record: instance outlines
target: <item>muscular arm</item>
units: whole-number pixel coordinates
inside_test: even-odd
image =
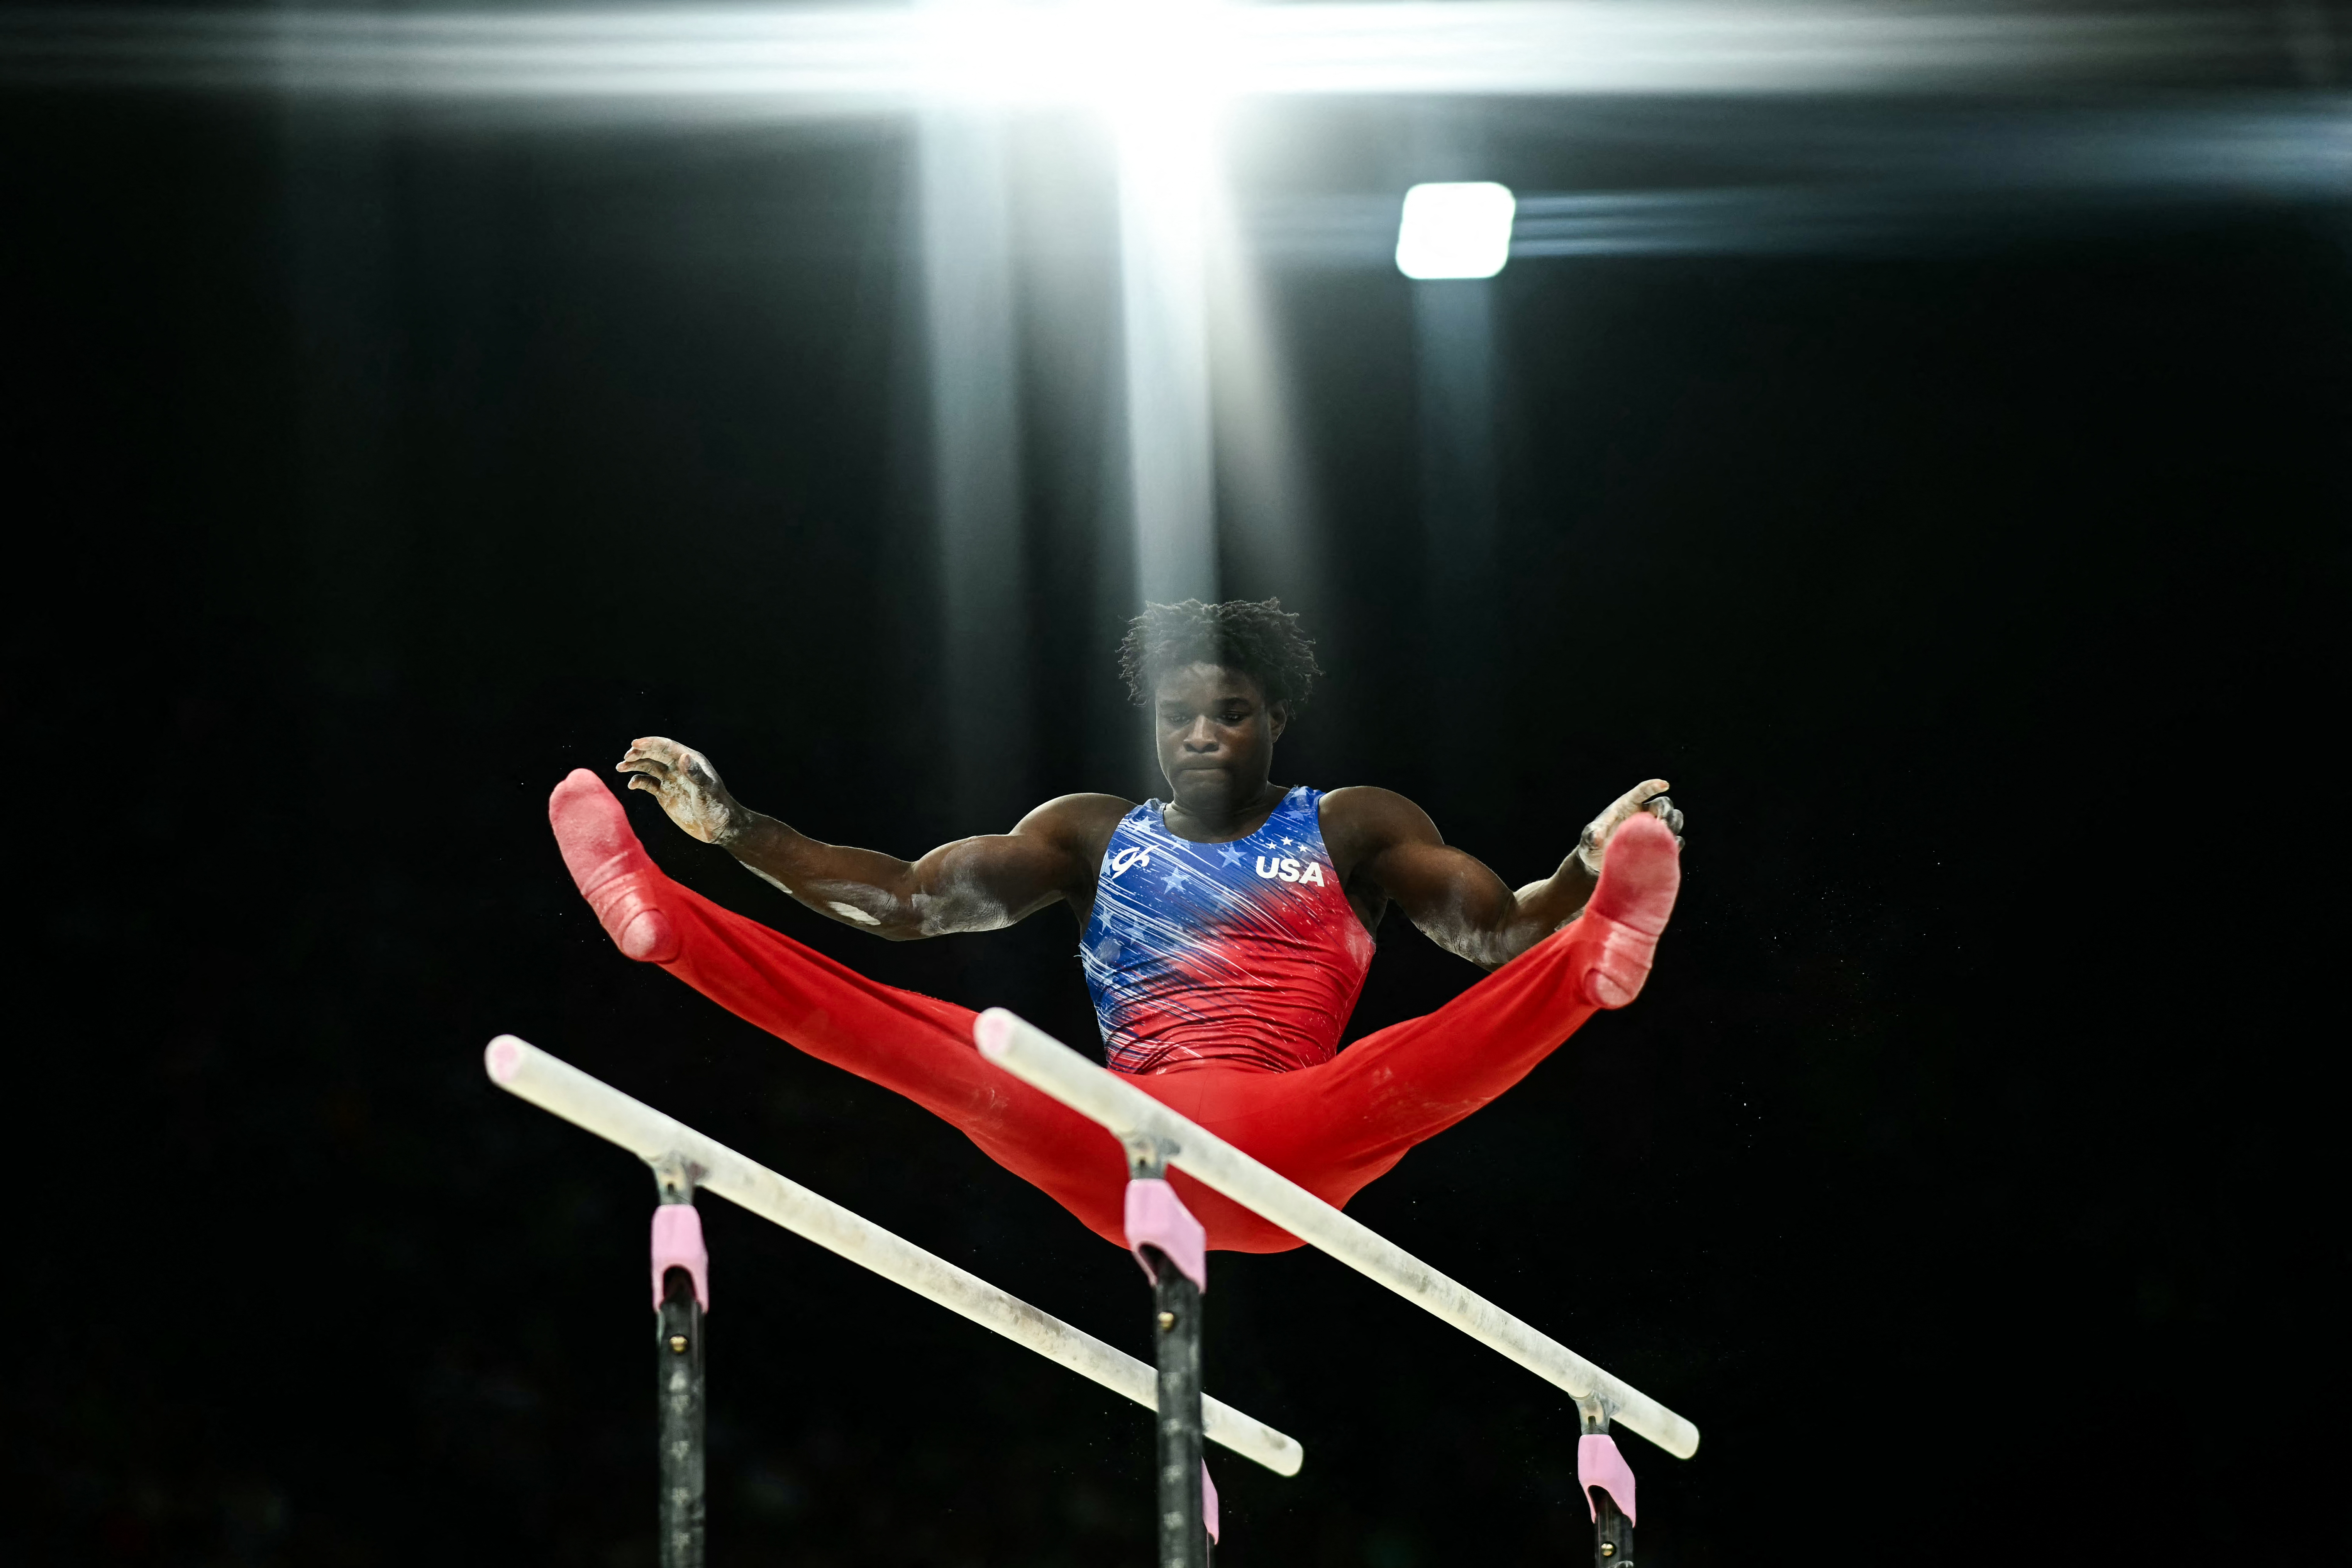
[[[1622,823],[1639,812],[1657,815],[1679,834],[1683,816],[1664,795],[1665,781],[1653,779],[1617,800],[1588,826],[1575,847],[1552,875],[1513,891],[1483,861],[1445,844],[1432,820],[1416,805],[1393,792],[1360,787],[1334,791],[1325,800],[1325,829],[1356,907],[1374,910],[1391,899],[1418,928],[1441,946],[1490,971],[1505,964],[1577,917],[1591,894],[1608,840]]]
[[[653,793],[675,822],[692,836],[727,849],[748,868],[818,913],[892,940],[1001,929],[1065,899],[1078,904],[1089,900],[1102,844],[1128,804],[1107,795],[1073,795],[1047,803],[1029,814],[1010,833],[958,839],[911,861],[876,851],[824,843],[736,802],[701,753],[657,736],[635,742],[618,769],[631,775],[629,787]]]

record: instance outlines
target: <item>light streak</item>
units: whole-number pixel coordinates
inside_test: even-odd
[[[1856,5],[1702,3],[1698,0],[1458,0],[1228,5],[1064,0],[977,6],[766,5],[515,11],[22,11],[0,22],[0,78],[279,89],[294,91],[616,105],[693,99],[744,114],[868,112],[949,96],[1010,105],[1084,104],[1161,81],[1195,95],[1777,93],[1931,92],[1989,88],[2051,88],[2096,79],[2201,79],[2277,54],[2274,19],[2243,11],[2181,10],[2075,15]]]

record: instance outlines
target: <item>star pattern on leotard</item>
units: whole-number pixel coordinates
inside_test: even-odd
[[[1223,865],[1230,867],[1237,867],[1243,863],[1244,858],[1229,844],[1220,848],[1220,853]]]
[[[1162,886],[1163,891],[1173,891],[1183,886],[1192,879],[1180,867],[1171,867],[1168,877],[1164,880]]]

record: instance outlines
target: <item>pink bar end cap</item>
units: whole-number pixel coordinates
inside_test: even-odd
[[[491,1078],[501,1085],[512,1083],[521,1065],[523,1042],[510,1035],[502,1035],[493,1039],[486,1048],[485,1057],[487,1068]]]
[[[1207,1535],[1213,1544],[1220,1541],[1220,1524],[1218,1494],[1204,1460],[1202,1468],[1202,1513]]]
[[[1185,1206],[1170,1183],[1163,1179],[1131,1179],[1126,1189],[1124,1216],[1126,1239],[1150,1279],[1157,1276],[1142,1249],[1147,1244],[1158,1249],[1202,1291],[1206,1290],[1205,1227]]]
[[[1587,1434],[1580,1436],[1578,1451],[1579,1482],[1587,1498],[1589,1514],[1597,1521],[1597,1507],[1590,1493],[1596,1486],[1608,1492],[1629,1522],[1638,1523],[1635,1509],[1635,1479],[1610,1435]]]
[[[1002,1056],[1005,1050],[1013,1016],[1000,1008],[991,1008],[979,1015],[973,1025],[975,1043],[982,1054],[993,1059]]]
[[[710,1308],[708,1277],[709,1260],[698,1210],[690,1203],[659,1205],[654,1212],[651,1232],[652,1293],[654,1309],[657,1313],[662,1306],[665,1275],[670,1268],[682,1268],[690,1272],[697,1301],[707,1314]]]

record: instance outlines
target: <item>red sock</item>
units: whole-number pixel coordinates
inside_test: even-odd
[[[604,928],[625,956],[643,962],[667,963],[677,956],[681,947],[675,928],[656,900],[667,881],[631,829],[623,803],[592,772],[577,768],[551,794],[549,817],[567,868]]]
[[[1600,880],[1579,924],[1594,926],[1601,942],[1599,953],[1582,978],[1583,994],[1594,1005],[1606,1009],[1623,1008],[1638,995],[1650,971],[1658,936],[1665,928],[1679,889],[1679,850],[1671,830],[1654,817],[1643,814],[1623,823],[1609,843]]]

